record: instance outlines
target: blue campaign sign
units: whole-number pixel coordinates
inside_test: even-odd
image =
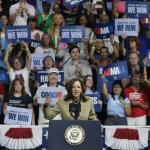
[[[98,92],[102,93],[102,88],[103,82],[102,78],[100,74],[97,74],[97,82],[96,91],[100,91]],[[112,93],[112,90],[113,80],[109,81],[110,80],[107,80],[106,85],[109,93]]]
[[[128,70],[127,63],[126,61],[121,61],[114,63],[110,64],[105,67],[104,66],[103,73],[105,76],[107,80],[111,81],[116,80],[120,80],[128,78],[129,76]]]
[[[135,18],[145,18],[149,16],[150,12],[150,2],[139,2],[135,1],[137,2],[133,1],[127,1],[126,4],[126,14],[128,17]]]
[[[48,127],[43,127],[42,130],[43,130],[42,141],[42,148],[45,149],[43,148],[47,149],[48,147]]]
[[[150,67],[150,49],[148,49],[147,52],[147,59],[146,66],[149,67]]]
[[[6,71],[4,70],[0,70],[0,82],[5,83],[3,84],[8,84],[8,75]]]
[[[42,85],[46,83],[48,83],[48,75],[47,71],[38,71],[37,75],[37,79],[40,85]],[[58,82],[59,85],[64,85],[64,71],[59,71]]]
[[[101,107],[101,106],[98,101],[100,101],[100,94],[98,93],[94,93],[96,94],[87,94],[85,95],[91,97],[94,105],[95,112],[100,112],[102,108]]]
[[[87,0],[64,0],[63,2],[66,7],[66,8],[70,9],[81,4],[85,1]]]
[[[108,22],[110,23],[100,24],[94,24],[93,26],[93,30],[95,34],[98,39],[102,39],[109,38],[110,35],[114,33],[114,23],[112,22]]]
[[[75,43],[81,43],[82,39],[84,36],[84,30],[85,30],[83,26],[64,26],[60,28],[60,33],[61,41],[63,42],[70,43],[74,42]]]
[[[8,40],[9,41],[15,43],[22,41],[29,42],[30,42],[31,36],[31,32],[29,27],[27,26],[7,26],[6,31],[6,37]]]
[[[3,26],[2,21],[0,19],[0,30]]]
[[[97,79],[97,83],[96,86],[97,84],[96,89],[99,93],[102,93],[102,87],[104,80],[103,82],[102,76],[104,68],[100,65],[98,66],[99,68],[98,67]],[[109,93],[113,92],[112,91],[112,87],[113,81],[106,80],[105,82]]]
[[[36,48],[39,46],[40,46],[41,42],[40,41],[31,39],[30,44],[31,47]]]

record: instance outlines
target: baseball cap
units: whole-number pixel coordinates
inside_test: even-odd
[[[54,73],[59,74],[59,72],[57,68],[51,68],[48,70],[48,74]]]

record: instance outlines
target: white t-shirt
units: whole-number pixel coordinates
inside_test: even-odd
[[[25,90],[27,94],[31,96],[30,90],[29,87],[29,71],[26,67],[20,70],[16,71],[15,72],[13,68],[10,69],[8,73],[9,73],[9,78],[12,84],[13,79],[14,80],[16,76],[17,75],[21,75],[24,79]]]
[[[50,48],[44,48],[40,46],[36,48],[34,54],[40,54],[38,55],[43,54],[47,54],[53,57],[54,61],[55,59],[55,57],[56,53],[54,49]]]
[[[28,17],[26,13],[24,11],[22,15],[21,14],[21,13],[16,15],[16,17],[14,25],[27,25],[27,21]],[[13,5],[12,4],[9,10],[9,15],[15,15],[17,11],[17,10],[20,6],[20,2],[17,3]],[[26,6],[30,14],[30,16],[35,16],[35,10],[34,6],[31,5],[27,3],[25,3]]]
[[[49,122],[49,120],[45,119],[43,111],[43,104],[40,104],[39,107],[39,115],[38,122],[39,126],[41,124],[48,124]],[[38,97],[39,88],[44,87],[49,87],[47,86],[49,85],[46,84],[42,85],[38,88],[36,93],[33,99],[36,97]],[[53,119],[54,120],[60,120],[61,118],[60,114]],[[65,88],[65,87],[58,85],[58,87],[64,88],[65,93],[63,94],[66,95],[67,93],[67,92]]]

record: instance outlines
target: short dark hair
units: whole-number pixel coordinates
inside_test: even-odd
[[[31,21],[36,22],[37,20],[37,18],[33,16],[31,16],[27,19],[27,23],[29,23]]]
[[[103,45],[100,49],[100,53],[102,49],[107,49],[108,53],[109,51],[108,47],[104,46]]]
[[[47,6],[51,7],[51,3],[47,1],[43,1],[42,3],[42,7],[44,5],[49,5]]]
[[[69,48],[69,53],[71,53],[74,48],[77,48],[79,51],[80,54],[80,48],[76,45],[74,45]]]
[[[42,62],[43,64],[43,70],[47,69],[45,67],[45,62],[47,58],[50,58],[51,59],[53,63],[52,67],[54,67],[55,62],[54,61],[53,57],[49,55],[45,56]]]
[[[123,90],[123,86],[121,80],[116,80],[113,82],[112,89],[112,96],[114,99],[114,94],[113,89],[115,85],[119,85],[122,90],[120,94],[120,97],[125,98],[124,95]]]
[[[18,56],[14,56],[13,58],[12,56],[11,65],[12,63],[12,68],[14,68],[14,64],[15,60],[18,60],[21,64],[21,68],[23,68],[25,64],[24,59],[23,61],[22,57]]]

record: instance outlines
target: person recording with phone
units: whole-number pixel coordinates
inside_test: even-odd
[[[20,0],[19,2],[13,5],[12,4],[9,10],[9,13],[11,21],[12,24],[15,25],[27,25],[27,21],[28,17],[33,16],[35,16],[35,9],[32,5],[28,4],[26,0]]]
[[[47,1],[43,1],[42,3],[42,7],[43,13],[40,14],[37,19],[37,25],[38,29],[45,33],[48,33],[48,30],[51,26],[52,28],[53,22],[53,18],[54,16],[55,15],[51,14],[51,3]]]

